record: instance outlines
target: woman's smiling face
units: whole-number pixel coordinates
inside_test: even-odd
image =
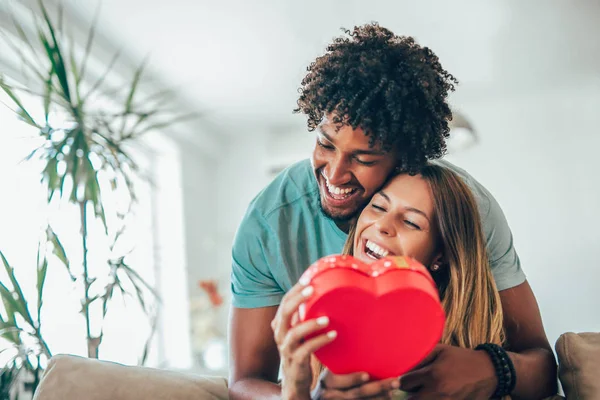
[[[435,215],[434,202],[430,186],[420,175],[413,176],[403,174],[395,177],[380,191],[374,195],[370,202],[360,215],[357,224],[354,241],[354,256],[365,262],[371,262],[386,256],[411,256],[427,267],[441,258],[439,250],[438,229]]]

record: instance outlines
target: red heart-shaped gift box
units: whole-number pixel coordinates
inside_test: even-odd
[[[302,276],[314,289],[313,295],[300,307],[299,316],[302,321],[323,316],[329,317],[330,321],[326,331],[335,330],[338,334],[335,340],[317,351],[315,355],[332,373],[343,374],[366,371],[374,380],[400,376],[413,368],[424,359],[439,341],[443,333],[445,318],[435,283],[426,268],[414,259],[407,257],[388,257],[367,265],[351,256],[329,256],[321,259],[308,268]]]

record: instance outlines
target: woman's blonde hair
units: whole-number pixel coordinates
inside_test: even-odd
[[[486,247],[486,242],[476,201],[470,189],[455,172],[439,165],[429,163],[419,171],[420,176],[429,183],[433,195],[435,215],[438,228],[440,248],[443,255],[443,262],[441,268],[432,274],[439,290],[441,302],[446,315],[446,321],[441,343],[466,348],[474,348],[481,343],[493,343],[502,345],[504,341],[503,316],[500,299],[490,267]],[[343,254],[352,255],[356,225],[354,222],[345,245]],[[314,357],[313,372],[317,378],[322,368]]]

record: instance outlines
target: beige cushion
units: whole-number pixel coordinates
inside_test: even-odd
[[[33,400],[188,400],[215,400],[228,399],[228,391],[226,379],[217,377],[205,377],[140,367],[129,367],[114,363],[93,360],[72,356],[60,355],[52,358]]]
[[[567,400],[585,400],[600,399],[600,333],[564,333],[558,340],[556,344],[556,349],[559,360],[559,375]]]

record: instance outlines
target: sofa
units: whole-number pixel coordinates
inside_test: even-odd
[[[59,354],[52,359],[34,396],[34,400],[219,400],[228,398],[227,380],[222,377],[205,377],[140,367],[130,367],[112,363]],[[567,400],[600,400],[600,333],[566,333],[559,338],[555,346],[559,362],[559,377]],[[551,399],[564,399],[556,396]]]

